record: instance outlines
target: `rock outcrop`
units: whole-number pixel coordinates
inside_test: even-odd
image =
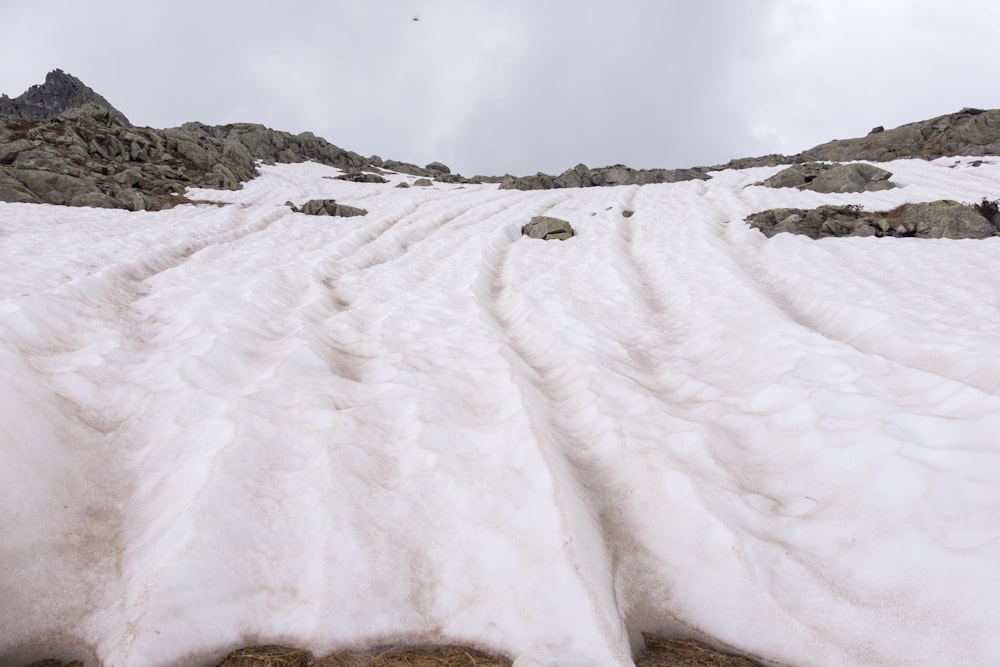
[[[995,202],[984,201],[976,206],[948,200],[941,201],[905,204],[889,211],[879,212],[867,212],[857,205],[840,206],[828,205],[808,210],[789,208],[773,209],[753,214],[746,218],[746,222],[769,237],[782,232],[804,235],[814,239],[848,236],[901,237],[963,239],[982,239],[998,235],[1000,219]]]
[[[33,87],[17,98],[0,97],[0,201],[120,208],[131,210],[158,210],[189,201],[184,195],[188,188],[237,189],[258,174],[257,163],[273,164],[312,161],[344,169],[347,181],[386,182],[382,175],[387,169],[453,183],[477,182],[453,173],[442,163],[430,163],[426,168],[377,158],[367,158],[336,146],[310,132],[293,134],[250,123],[210,126],[195,122],[164,130],[134,126],[104,98],[72,76],[58,70],[49,73],[44,84]]]
[[[659,183],[670,183],[691,180],[706,180],[711,177],[702,171],[691,169],[634,169],[621,165],[592,169],[582,163],[565,171],[557,177],[539,172],[535,175],[522,177],[504,176],[500,183],[500,189],[536,190],[581,187],[592,187],[622,185],[641,185]]]
[[[888,179],[893,175],[887,171],[866,163],[855,163],[835,164],[810,162],[792,166],[757,184],[775,188],[791,187],[825,193],[839,193],[873,191],[889,189],[896,186]]]
[[[535,216],[527,224],[522,227],[522,234],[529,237],[545,240],[565,240],[574,236],[576,232],[568,221],[553,217],[543,216]]]
[[[106,207],[133,210],[157,210],[188,201],[183,195],[187,188],[239,189],[242,183],[258,175],[257,161],[265,163],[315,161],[355,173],[370,165],[364,157],[342,149],[310,133],[294,135],[253,124],[234,124],[214,127],[196,123],[163,130],[133,126],[123,123],[115,111],[89,103],[68,110],[49,120],[30,120],[12,116],[0,117],[0,201]]]
[[[985,110],[966,108],[958,112],[904,125],[891,129],[875,127],[864,137],[828,142],[790,156],[778,154],[733,160],[726,164],[705,168],[709,170],[732,169],[821,161],[841,162],[866,161],[881,162],[907,158],[934,159],[947,156],[971,156],[1000,155],[1000,109]]]

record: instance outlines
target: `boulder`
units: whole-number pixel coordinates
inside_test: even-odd
[[[412,164],[393,160],[383,160],[381,166],[382,169],[415,176],[427,176],[431,175],[428,170]]]
[[[574,167],[565,171],[554,179],[554,187],[559,188],[584,187],[589,187],[593,185],[590,173],[590,169],[584,164],[580,163]]]
[[[827,193],[862,192],[890,189],[896,185],[889,181],[891,173],[869,164],[863,163],[831,164],[813,162],[792,165],[762,182],[757,184],[775,188],[795,187],[799,189]]]
[[[973,208],[955,201],[944,200],[932,202],[906,204],[889,213],[890,220],[899,219],[904,221],[908,228],[912,228],[915,236],[919,238],[978,239],[987,238],[996,235],[997,230],[992,223]]]
[[[389,182],[380,175],[373,173],[353,170],[349,172],[336,177],[336,180],[341,180],[359,183],[376,183],[381,184]]]
[[[499,185],[499,189],[515,189],[525,191],[551,189],[556,188],[555,179],[551,176],[540,172],[533,176],[519,177],[515,177],[509,174],[504,176]]]
[[[450,168],[444,164],[440,162],[431,162],[425,166],[425,169],[430,172],[437,174],[450,174],[451,172]]]
[[[523,226],[521,231],[523,235],[538,239],[549,240],[565,240],[574,236],[576,233],[569,222],[558,218],[546,216],[535,216],[527,224]]]
[[[427,187],[433,184],[431,180],[426,178],[419,178],[413,181],[413,185],[420,187]]]
[[[302,207],[297,209],[292,205],[292,210],[308,215],[322,215],[342,217],[351,217],[367,215],[367,210],[337,203],[335,199],[315,199],[307,201]]]

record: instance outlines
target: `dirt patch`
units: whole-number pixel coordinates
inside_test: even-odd
[[[453,646],[422,648],[398,648],[358,653],[340,652],[318,659],[313,658],[308,652],[279,646],[260,646],[233,651],[218,667],[508,667],[512,664],[510,660],[465,647]],[[741,656],[726,654],[693,640],[669,639],[644,633],[646,647],[636,659],[636,667],[761,667],[760,663]]]
[[[646,649],[640,653],[636,661],[636,667],[761,667],[761,664],[744,657],[722,653],[696,641],[679,639],[668,639],[649,634],[644,634]]]

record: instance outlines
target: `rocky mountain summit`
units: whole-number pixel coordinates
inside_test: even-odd
[[[11,99],[5,94],[0,95],[0,116],[9,116],[34,121],[53,119],[63,112],[89,104],[107,110],[119,124],[126,125],[130,124],[125,115],[116,109],[104,98],[75,77],[57,69],[48,73],[44,84],[33,86],[17,98]]]

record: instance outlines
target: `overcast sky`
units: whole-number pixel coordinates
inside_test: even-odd
[[[192,0],[35,0],[4,3],[4,39],[0,41],[0,91],[15,97],[57,67],[80,78],[139,125],[170,127],[195,119],[212,125],[246,120],[293,132],[310,130],[344,149],[422,164],[439,159],[463,174],[558,173],[582,161],[592,167],[621,163],[636,167],[686,167],[775,152],[793,153],[834,138],[862,136],[875,125],[890,127],[960,110],[964,106],[1000,108],[997,66],[1000,61],[1000,3],[989,0],[500,0]]]

